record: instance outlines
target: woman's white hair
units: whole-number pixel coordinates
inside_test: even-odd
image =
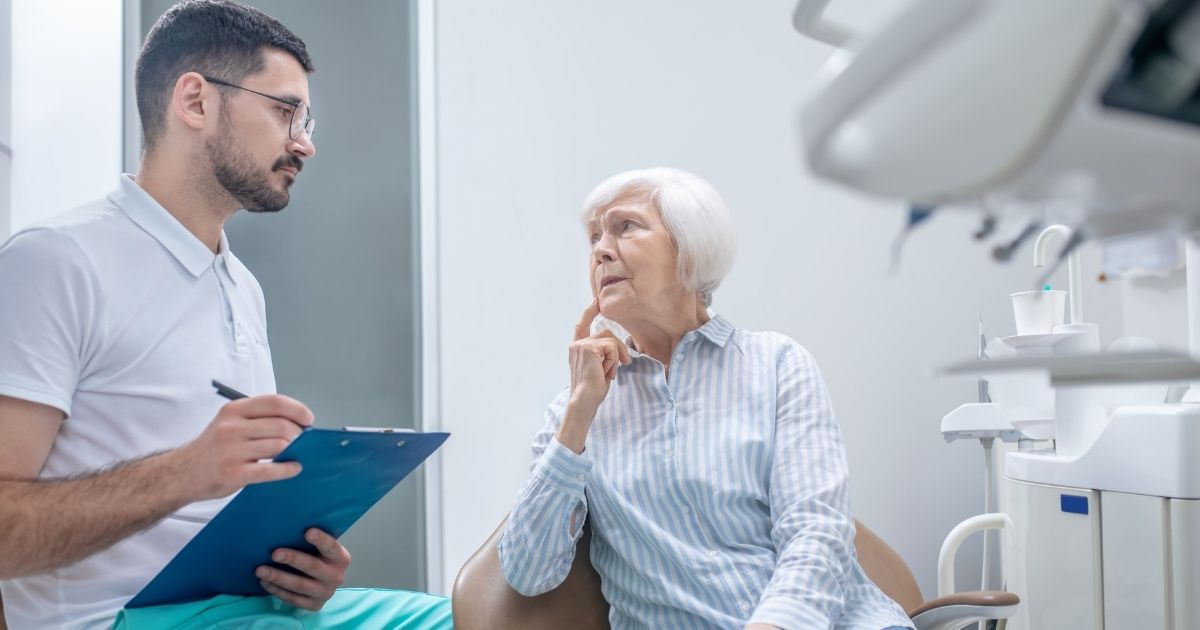
[[[677,268],[679,279],[685,287],[698,293],[706,306],[712,305],[712,296],[731,268],[736,255],[737,239],[730,209],[712,185],[696,175],[674,168],[657,167],[619,173],[600,183],[586,198],[583,208],[583,221],[586,225],[596,213],[620,199],[632,196],[646,196],[658,212],[671,235],[677,250]]]

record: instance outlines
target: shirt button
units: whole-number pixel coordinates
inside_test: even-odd
[[[717,550],[711,550],[708,554],[712,557],[716,557],[719,555]]]
[[[579,481],[584,481],[585,477],[585,475],[581,473],[579,474],[577,474],[576,477]]]
[[[665,450],[665,455],[666,459],[671,459],[673,455],[673,452],[669,449]]]
[[[690,509],[687,505],[683,505],[682,507],[681,505],[681,509],[684,514],[690,514],[691,510]]]
[[[741,602],[741,607],[744,612],[748,612],[749,611],[751,606],[750,602],[746,601]]]

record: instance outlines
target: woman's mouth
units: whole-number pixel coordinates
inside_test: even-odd
[[[620,277],[616,276],[606,276],[601,280],[600,287],[601,290],[619,282],[627,280],[627,278]]]

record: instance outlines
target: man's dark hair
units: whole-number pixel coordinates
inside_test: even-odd
[[[137,104],[143,130],[143,142],[146,149],[151,150],[165,129],[167,105],[179,76],[191,71],[234,83],[264,68],[263,48],[273,47],[291,54],[308,73],[314,69],[304,42],[277,20],[253,8],[228,0],[185,0],[168,9],[150,29],[136,62],[135,87]]]

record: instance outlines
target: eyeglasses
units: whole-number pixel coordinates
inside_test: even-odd
[[[289,106],[290,113],[289,130],[289,139],[298,140],[302,134],[311,140],[315,127],[315,121],[307,104],[301,101],[289,100],[260,92],[238,85],[202,75],[206,81],[218,85],[240,89],[272,100]]]

